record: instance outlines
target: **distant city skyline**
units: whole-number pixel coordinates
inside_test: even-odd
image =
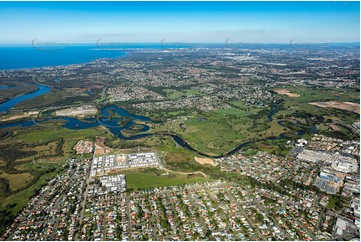
[[[190,43],[261,43],[318,43],[359,42],[360,36],[360,7],[359,2],[0,2],[0,44],[29,44],[36,39],[37,43],[95,43],[100,41],[104,44],[109,43],[159,43],[163,41],[168,44],[173,43],[185,44]]]

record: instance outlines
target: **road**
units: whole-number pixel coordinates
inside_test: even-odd
[[[158,169],[173,173],[175,173],[183,175],[193,175],[198,174],[199,176],[199,174],[205,177],[206,178],[208,178],[206,174],[205,173],[201,171],[189,172],[182,172],[170,170],[166,168],[162,167],[161,167]]]
[[[226,187],[226,185],[223,185],[224,190],[225,190],[230,198],[236,203],[239,208],[239,212],[244,216],[250,225],[252,225],[252,227],[255,231],[257,235],[257,236],[262,238],[262,240],[266,240],[266,236],[265,238],[259,230],[258,227],[257,223],[256,225],[253,220],[249,219],[248,215],[242,210],[242,204],[239,203],[239,202],[233,195]]]
[[[187,172],[183,172],[171,170],[167,168],[165,168],[164,164],[163,166],[163,162],[162,160],[158,154],[159,153],[155,152],[159,162],[159,169],[163,170],[168,172],[175,173],[183,175],[190,175],[199,174],[203,176],[207,179],[208,179],[208,177],[205,173],[201,171]]]
[[[93,152],[93,156],[91,160],[90,161],[90,170],[86,180],[86,189],[84,193],[84,196],[82,204],[82,208],[80,216],[79,223],[80,224],[82,223],[83,217],[84,212],[87,199],[89,188],[89,184],[91,179],[92,169],[92,163],[95,157],[95,145],[94,143]]]
[[[112,81],[112,82],[104,87],[101,94],[101,99],[104,99],[106,95],[106,92],[107,88],[114,84],[116,81],[116,79],[115,81],[113,75],[111,75],[110,78]]]

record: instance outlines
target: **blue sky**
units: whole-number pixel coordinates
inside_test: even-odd
[[[93,43],[100,39],[101,42],[127,42],[158,43],[163,40],[170,43],[174,42],[185,43],[205,42],[210,43],[223,43],[227,40],[236,43],[288,43],[293,39],[293,43],[348,42],[359,42],[360,34],[360,7],[359,2],[0,2],[0,44],[29,44],[34,39],[43,42],[68,43]]]

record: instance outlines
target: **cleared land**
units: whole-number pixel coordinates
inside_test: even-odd
[[[309,104],[319,107],[326,108],[330,108],[339,109],[360,114],[360,104],[349,102],[330,101],[326,102],[314,102]]]
[[[100,155],[107,154],[112,152],[112,149],[108,147],[104,146],[101,146],[97,144],[95,144],[95,152],[94,150],[95,155]]]
[[[341,128],[338,126],[334,124],[330,124],[329,127],[336,131],[341,131]]]
[[[293,93],[286,89],[277,89],[273,91],[275,91],[275,92],[282,95],[286,95],[290,97],[298,97],[301,95]]]
[[[1,117],[1,122],[14,120],[18,119],[25,118],[38,115],[39,113],[39,111],[31,111],[29,112],[25,112],[22,114],[15,114],[17,115],[12,114],[6,115]]]
[[[198,163],[203,164],[208,164],[213,166],[217,166],[216,165],[212,159],[208,158],[203,158],[195,157],[195,159]]]
[[[95,106],[83,106],[81,107],[70,108],[59,110],[58,110],[55,112],[56,116],[68,116],[83,117],[89,115],[95,115],[97,112],[98,111]]]

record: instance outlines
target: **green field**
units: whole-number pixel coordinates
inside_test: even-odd
[[[199,113],[195,112],[191,113],[187,118],[178,117],[170,122],[167,122],[163,125],[155,125],[149,133],[164,131],[168,131],[175,133],[197,150],[210,155],[222,155],[233,149],[240,144],[249,140],[262,138],[272,136],[277,136],[285,130],[274,120],[270,122],[266,117],[269,112],[269,108],[265,109],[254,108],[250,107],[246,108],[230,108],[221,110]],[[239,102],[235,104],[242,105]],[[182,123],[182,129],[180,126]]]
[[[179,98],[188,96],[193,95],[204,95],[203,93],[190,89],[174,90],[176,89],[163,89],[164,92],[166,92],[168,98],[171,99],[179,99]]]
[[[52,178],[63,171],[62,163],[63,165],[68,156],[72,154],[71,150],[74,144],[80,139],[95,139],[95,136],[100,136],[111,137],[106,128],[98,128],[83,130],[71,130],[64,128],[58,128],[39,126],[35,126],[24,129],[19,127],[13,128],[15,135],[7,139],[2,145],[3,152],[1,154],[0,160],[4,168],[0,170],[0,177],[8,180],[9,190],[6,194],[0,194],[0,211],[9,211],[14,215],[24,207],[32,196],[44,185]],[[62,139],[65,142],[60,147],[60,151],[57,150],[57,146]]]
[[[338,210],[341,206],[342,207],[341,201],[340,197],[339,197],[335,195],[331,196],[330,195],[329,202],[327,205],[327,208],[330,209],[334,209]]]
[[[157,187],[170,186],[186,184],[193,183],[210,181],[204,177],[200,175],[195,175],[189,176],[170,172],[170,173],[154,168],[144,168],[146,169],[127,170],[119,172],[121,174],[126,174],[127,189],[143,189]]]
[[[353,89],[319,88],[315,87],[296,86],[285,86],[281,87],[278,87],[274,89],[286,89],[293,93],[301,95],[298,97],[289,97],[285,95],[279,95],[285,98],[291,100],[301,103],[309,102],[328,101],[336,100],[341,101],[346,101],[359,103],[359,93],[357,90]]]
[[[25,173],[10,174],[0,170],[0,178],[2,178],[6,179],[9,183],[9,187],[11,191],[15,191],[25,186],[32,181],[34,177],[33,177],[31,173],[23,172]]]
[[[322,108],[309,104],[310,102],[337,101],[341,101],[359,103],[359,91],[352,89],[331,89],[303,87],[284,86],[283,88],[300,95],[299,97],[289,97],[285,95],[279,95],[284,101],[281,108],[274,117],[282,119],[291,117],[295,118],[302,123],[306,125],[316,125],[319,129],[319,133],[327,136],[349,140],[357,138],[357,135],[353,134],[347,129],[340,127],[340,131],[336,131],[330,128],[328,124],[332,124],[332,119],[347,125],[352,125],[354,122],[359,121],[359,115],[351,112],[329,108]]]
[[[16,136],[16,140],[22,140],[25,142],[30,143],[39,141],[43,142],[63,138],[67,140],[77,139],[93,139],[97,136],[103,136],[107,134],[109,138],[109,132],[101,130],[102,129],[97,128],[78,130],[72,130],[64,128],[58,127],[57,129],[45,128],[37,126],[32,129],[23,130]]]
[[[0,207],[4,208],[9,205],[17,205],[13,207],[12,207],[11,211],[14,215],[15,214],[19,211],[24,207],[25,207],[31,197],[34,196],[37,191],[46,184],[51,179],[62,172],[63,171],[63,167],[58,167],[55,171],[42,175],[36,183],[28,188],[15,194],[8,197],[2,200],[2,206]]]
[[[233,106],[244,111],[246,111],[250,113],[250,114],[254,113],[253,114],[259,113],[258,112],[263,109],[256,107],[251,107],[247,105],[244,102],[240,101],[229,101],[228,103]]]
[[[285,95],[279,95],[284,101],[284,105],[285,110],[280,111],[279,114],[288,114],[292,113],[297,110],[303,110],[310,113],[314,114],[327,113],[333,113],[338,111],[317,107],[308,103],[313,102],[336,101],[343,101],[359,103],[359,94],[356,90],[346,89],[322,89],[318,88],[302,87],[285,86],[277,89],[286,89],[293,93],[301,95],[298,97],[289,97]]]

